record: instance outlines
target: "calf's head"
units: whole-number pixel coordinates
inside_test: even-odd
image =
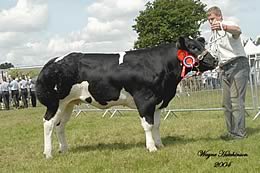
[[[194,57],[195,61],[194,67],[193,70],[203,72],[208,70],[212,70],[217,67],[218,63],[218,62],[217,58],[213,57],[205,48],[205,39],[201,37],[196,39],[180,37],[178,41],[177,42],[177,47],[179,50],[183,50],[193,57]]]

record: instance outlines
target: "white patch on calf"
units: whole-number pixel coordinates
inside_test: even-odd
[[[54,87],[54,90],[57,91],[57,83]]]
[[[126,106],[130,108],[136,108],[133,98],[130,94],[123,89],[120,92],[120,94],[118,100],[114,101],[111,101],[107,102],[107,105],[102,105],[97,102],[91,94],[88,89],[89,84],[87,81],[83,81],[82,83],[73,85],[69,95],[62,100],[61,99],[59,105],[65,104],[65,105],[73,101],[80,101],[89,104],[98,108],[103,109],[109,108],[113,106],[120,106],[118,105]],[[90,97],[92,100],[92,102],[91,103],[87,103],[85,99]]]
[[[146,147],[149,151],[150,152],[158,151],[157,150],[153,137],[152,131],[153,127],[153,125],[149,124],[145,119],[145,117],[141,118],[140,117],[141,123],[141,124],[145,132],[146,140]]]
[[[124,59],[124,55],[127,53],[123,52],[120,52],[119,55],[120,55],[119,60],[119,64],[122,64]]]
[[[63,59],[64,57],[63,55],[62,57],[59,57],[54,61],[57,62]]]
[[[71,102],[75,101],[78,102],[76,101],[86,102],[85,99],[89,97],[90,97],[94,100],[90,93],[89,93],[88,89],[89,83],[86,81],[81,82],[83,83],[74,84],[71,89],[69,95],[64,98],[65,99],[60,100],[59,106],[60,105],[65,104],[65,105]]]
[[[44,152],[43,152],[45,155],[47,159],[52,158],[52,153],[51,155],[52,149],[52,142],[51,137],[52,139],[52,134],[55,122],[55,118],[53,118],[49,120],[43,120],[44,122]]]
[[[163,103],[163,101],[160,102],[160,103],[156,105],[155,110],[158,110],[161,106]]]

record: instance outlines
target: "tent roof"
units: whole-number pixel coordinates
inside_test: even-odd
[[[260,53],[260,45],[256,46],[251,39],[249,39],[244,48],[247,55],[256,54]]]

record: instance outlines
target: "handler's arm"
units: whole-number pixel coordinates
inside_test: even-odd
[[[242,33],[240,27],[238,26],[231,25],[227,25],[223,24],[222,27],[223,25],[223,30],[225,30],[227,32],[231,33],[234,39],[238,39],[241,33]]]
[[[222,29],[227,32],[231,33],[234,39],[238,39],[241,33],[242,33],[240,27],[235,25],[231,25],[223,24],[220,22],[215,22],[211,25],[211,29],[214,30],[222,30]]]

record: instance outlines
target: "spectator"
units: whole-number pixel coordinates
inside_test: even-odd
[[[12,78],[12,81],[10,82],[11,94],[12,99],[14,107],[17,108],[19,107],[19,84],[17,80],[19,79]]]
[[[1,85],[2,83],[0,81],[0,109],[3,109],[3,106],[2,103],[3,105],[2,100],[2,94]]]
[[[23,107],[26,108],[28,108],[28,91],[27,86],[28,88],[28,82],[25,77],[24,75],[23,75],[20,82],[19,82],[21,93],[21,98],[23,103]]]
[[[31,100],[32,107],[36,107],[36,100],[35,85],[35,81],[31,79],[29,81],[29,89]]]
[[[217,73],[216,69],[215,69],[211,71],[212,75],[212,85],[213,89],[219,88],[218,87],[219,84],[218,79],[218,71]]]
[[[9,90],[10,84],[7,82],[6,77],[3,77],[3,81],[1,85],[2,97],[4,105],[6,110],[9,110],[10,109],[9,104],[9,96],[10,98]]]

